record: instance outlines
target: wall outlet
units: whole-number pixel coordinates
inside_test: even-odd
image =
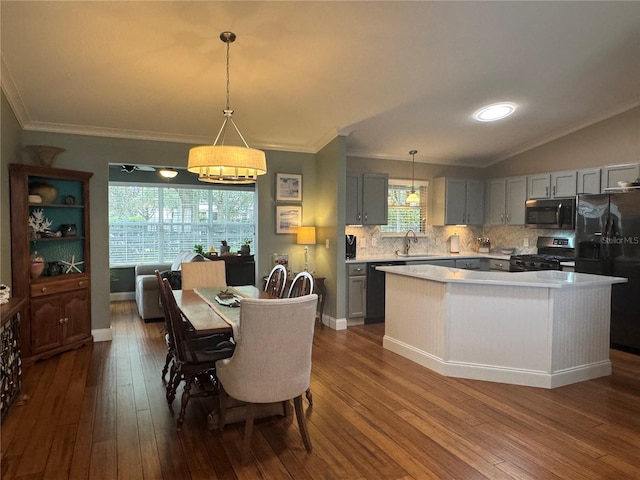
[[[328,237],[325,241],[325,245],[326,249],[329,249],[330,247],[330,243]]]
[[[371,240],[371,245],[374,247],[378,246],[377,245],[377,240],[379,240],[375,237],[374,236]]]
[[[525,247],[529,247],[529,239],[527,238],[523,238],[523,246]]]

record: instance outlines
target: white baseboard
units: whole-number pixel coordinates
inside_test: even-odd
[[[551,389],[583,381],[606,376],[611,374],[611,364],[609,360],[597,362],[554,372],[548,372],[524,369],[508,368],[497,366],[446,361],[429,353],[385,335],[383,339],[383,347],[438,373],[445,376],[511,384]]]
[[[112,339],[112,331],[110,327],[109,328],[99,329],[93,329],[92,332],[94,342],[100,342],[111,341]]]
[[[131,300],[135,300],[135,292],[116,292],[114,293],[110,293],[110,302],[123,301]]]

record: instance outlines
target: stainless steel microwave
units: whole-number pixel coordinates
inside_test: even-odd
[[[528,200],[526,203],[526,227],[531,228],[560,229],[575,229],[576,202],[575,198],[564,198],[537,200]]]

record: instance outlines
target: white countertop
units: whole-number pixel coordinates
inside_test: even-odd
[[[382,262],[393,261],[405,261],[428,260],[458,259],[475,258],[488,258],[504,260],[509,260],[511,256],[497,253],[488,253],[465,252],[457,254],[445,253],[447,254],[412,253],[411,256],[405,256],[393,254],[383,254],[359,256],[353,259],[346,259],[346,264],[353,263]]]
[[[404,266],[382,266],[375,269],[386,272],[446,283],[460,283],[473,284],[555,288],[604,285],[628,282],[626,278],[560,271],[535,271],[525,272],[479,271],[429,265],[408,265]]]

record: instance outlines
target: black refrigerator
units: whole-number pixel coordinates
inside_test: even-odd
[[[575,236],[576,252],[575,272],[624,277],[628,279],[628,283],[613,285],[611,303],[611,347],[640,354],[640,191],[624,193],[610,193],[578,196],[576,211],[576,232]]]

